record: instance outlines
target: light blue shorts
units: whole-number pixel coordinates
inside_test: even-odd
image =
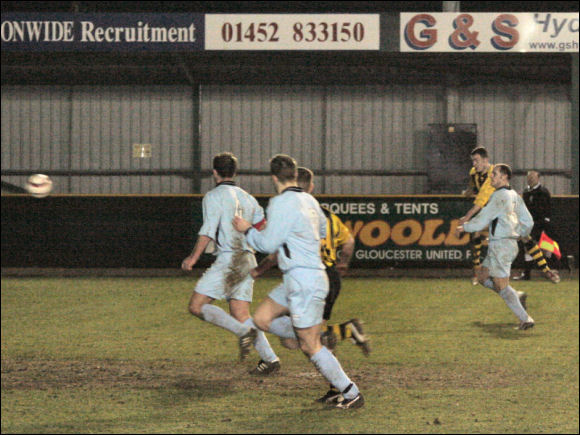
[[[277,303],[289,309],[293,325],[298,328],[308,328],[322,323],[326,296],[329,288],[327,275],[325,270],[310,269],[302,268],[295,268],[284,274],[283,279],[283,283],[271,291],[269,297]]]
[[[251,302],[253,295],[253,286],[254,280],[249,274],[250,269],[256,267],[257,263],[254,254],[248,251],[241,251],[239,252],[224,252],[219,254],[210,268],[205,272],[196,285],[195,292],[219,300],[223,299],[228,300],[233,299]]]
[[[510,276],[512,263],[518,255],[518,248],[517,241],[513,239],[502,239],[500,240],[490,240],[489,242],[487,255],[482,264],[482,266],[488,269],[491,277],[498,278],[509,278]]]

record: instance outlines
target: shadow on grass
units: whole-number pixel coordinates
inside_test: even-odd
[[[515,329],[515,323],[494,323],[486,324],[479,321],[476,321],[471,323],[474,326],[479,328],[485,332],[496,337],[504,339],[517,340],[524,339],[531,336],[530,331],[522,331]]]

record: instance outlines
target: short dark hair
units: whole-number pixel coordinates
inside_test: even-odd
[[[284,183],[290,181],[296,180],[297,176],[297,164],[295,160],[291,157],[287,155],[283,154],[278,154],[273,157],[270,161],[270,168],[271,174],[276,176],[280,182]]]
[[[506,164],[502,163],[500,163],[495,165],[495,168],[499,168],[498,169],[501,174],[507,175],[508,180],[510,180],[512,175],[512,170],[510,166]]]
[[[298,167],[297,172],[297,182],[299,186],[305,189],[309,188],[310,185],[312,181],[314,175],[312,171],[309,169],[305,167]]]
[[[215,156],[213,160],[213,169],[223,178],[231,178],[235,175],[237,171],[238,161],[234,154],[230,152],[223,152]]]
[[[488,158],[488,153],[485,147],[477,147],[471,151],[470,155],[473,156],[476,154],[480,155],[483,158]]]

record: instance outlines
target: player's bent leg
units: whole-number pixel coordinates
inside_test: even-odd
[[[333,354],[325,347],[313,342],[308,345],[303,345],[301,340],[302,349],[305,353],[314,351],[312,349],[320,348],[317,352],[310,356],[310,359],[317,369],[330,384],[340,392],[340,398],[335,393],[332,398],[327,397],[328,394],[317,400],[337,408],[348,409],[361,407],[364,403],[364,399],[356,384],[351,381],[342,368],[339,362]],[[305,330],[298,332],[299,336]]]
[[[260,330],[268,332],[270,330],[272,322],[276,319],[281,317],[289,313],[288,308],[279,304],[267,296],[259,305],[254,313],[253,320],[255,324]],[[276,332],[271,331],[277,335]],[[286,338],[292,338],[291,336]]]
[[[232,316],[240,322],[244,323],[248,319],[250,318],[250,303],[247,301],[232,299],[230,299],[229,304],[230,312]]]
[[[509,285],[509,278],[499,278],[495,277],[493,278],[494,286],[495,288],[498,293]]]
[[[301,351],[308,357],[311,358],[315,354],[321,350],[322,346],[320,338],[321,332],[321,324],[306,328],[296,328],[296,334],[298,335],[298,339]]]
[[[250,316],[250,303],[247,301],[235,299],[230,299],[229,304],[230,312],[233,317],[249,329],[244,335],[239,336],[240,360],[243,361],[247,358],[253,346],[254,347],[259,348],[258,353],[269,362],[276,360],[277,358],[262,332],[257,330]]]
[[[245,360],[250,352],[252,344],[260,356],[260,360],[257,365],[257,367],[250,371],[250,374],[257,375],[268,375],[277,371],[280,369],[279,359],[272,348],[263,331],[258,331],[257,328],[250,315],[250,303],[246,301],[231,299],[229,303],[232,316],[250,328],[248,334],[240,338],[240,359]]]
[[[479,283],[480,284],[485,287],[489,288],[495,291],[495,286],[493,282],[490,277],[490,273],[488,268],[483,266],[478,269],[477,274],[477,279]]]
[[[202,309],[204,305],[213,303],[214,299],[208,296],[204,295],[194,292],[191,297],[189,303],[188,309],[191,314],[196,316],[203,320],[205,320],[203,316]]]
[[[292,350],[296,350],[300,349],[299,343],[297,339],[284,338],[280,338],[280,342],[282,346],[288,349]]]
[[[529,315],[521,302],[521,297],[509,284],[509,278],[494,278],[494,284],[499,294],[504,300],[506,304],[518,318],[521,322],[517,329],[528,329],[534,326],[534,320]]]
[[[211,304],[214,299],[208,296],[195,292],[192,296],[189,306],[189,311],[201,319],[207,322],[223,328],[233,333],[239,338],[241,351],[239,356],[242,360],[246,357],[257,336],[257,330],[241,322],[220,308]],[[240,308],[238,315],[243,316],[244,309]],[[249,303],[245,302],[247,303],[249,312]]]
[[[533,238],[528,236],[527,238],[523,240],[526,252],[533,260],[539,269],[541,270],[545,277],[553,283],[556,284],[560,282],[560,278],[558,273],[556,270],[552,270],[547,263],[546,259],[541,249],[538,245]]]
[[[341,330],[339,325],[330,325],[323,327],[324,331],[321,334],[321,342],[323,346],[327,347],[333,354],[335,350],[338,343],[338,336],[335,331],[337,329]]]
[[[336,357],[325,347],[320,344],[320,324],[309,328],[296,328],[296,332],[299,338],[301,349],[310,359],[318,370],[332,386],[334,386],[341,394],[341,398],[333,397],[331,401],[325,398],[324,402],[335,407],[347,409],[362,406],[364,401],[357,386],[347,376]],[[316,401],[321,401],[321,398]]]
[[[502,290],[509,286],[509,277],[504,278],[493,278],[494,291],[501,295]],[[527,293],[520,291],[515,291],[516,296],[518,297],[519,302],[525,311],[527,311]],[[509,287],[514,289],[511,286]]]
[[[360,348],[364,355],[368,357],[370,354],[371,350],[369,342],[369,338],[365,335],[363,330],[362,321],[356,318],[354,318],[344,323],[340,324],[341,337],[350,338],[352,342]]]

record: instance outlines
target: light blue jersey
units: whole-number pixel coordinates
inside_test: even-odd
[[[326,234],[326,218],[317,201],[309,194],[296,187],[290,187],[279,195],[271,199],[267,211],[268,222],[265,230],[260,232],[254,229],[249,230],[246,237],[249,244],[258,251],[270,254],[277,253],[278,265],[283,274],[283,283],[270,292],[269,298],[278,304],[288,308],[294,327],[301,328],[308,328],[321,323],[328,289],[328,279],[320,254],[320,241]]]
[[[278,267],[285,273],[296,268],[326,270],[320,256],[320,240],[326,236],[326,218],[317,201],[314,197],[298,188],[290,187],[280,194],[271,199],[267,211],[267,218],[268,222],[265,230],[259,231],[251,228],[247,233],[246,239],[250,246],[263,253],[278,253]]]
[[[251,302],[253,295],[253,280],[249,273],[250,269],[257,266],[253,249],[246,242],[244,236],[234,229],[232,222],[235,215],[241,216],[253,224],[257,224],[264,220],[264,211],[255,198],[229,180],[219,184],[205,195],[202,203],[204,223],[198,234],[212,238],[215,243],[217,259],[196,284],[196,292],[219,300],[224,299],[228,300],[233,299]]]
[[[512,239],[516,240],[522,237],[529,235],[534,224],[532,217],[521,197],[513,190],[509,187],[503,187],[496,190],[491,196],[488,202],[478,214],[469,221],[465,223],[463,227],[466,232],[472,232],[481,231],[489,225],[489,234],[490,241],[505,239]]]
[[[205,195],[202,202],[203,214],[203,224],[198,234],[206,236],[214,240],[216,247],[216,255],[225,252],[253,251],[246,241],[243,235],[234,229],[232,222],[235,215],[242,217],[254,225],[264,220],[264,211],[255,198],[232,182],[227,181],[219,184]]]
[[[488,269],[490,276],[497,278],[509,278],[511,271],[511,265],[518,253],[517,239],[529,235],[534,224],[532,217],[522,199],[515,191],[508,187],[503,187],[496,190],[491,196],[489,201],[478,214],[463,226],[465,231],[470,232],[480,231],[489,225],[489,243],[487,256],[482,263],[482,267]]]

